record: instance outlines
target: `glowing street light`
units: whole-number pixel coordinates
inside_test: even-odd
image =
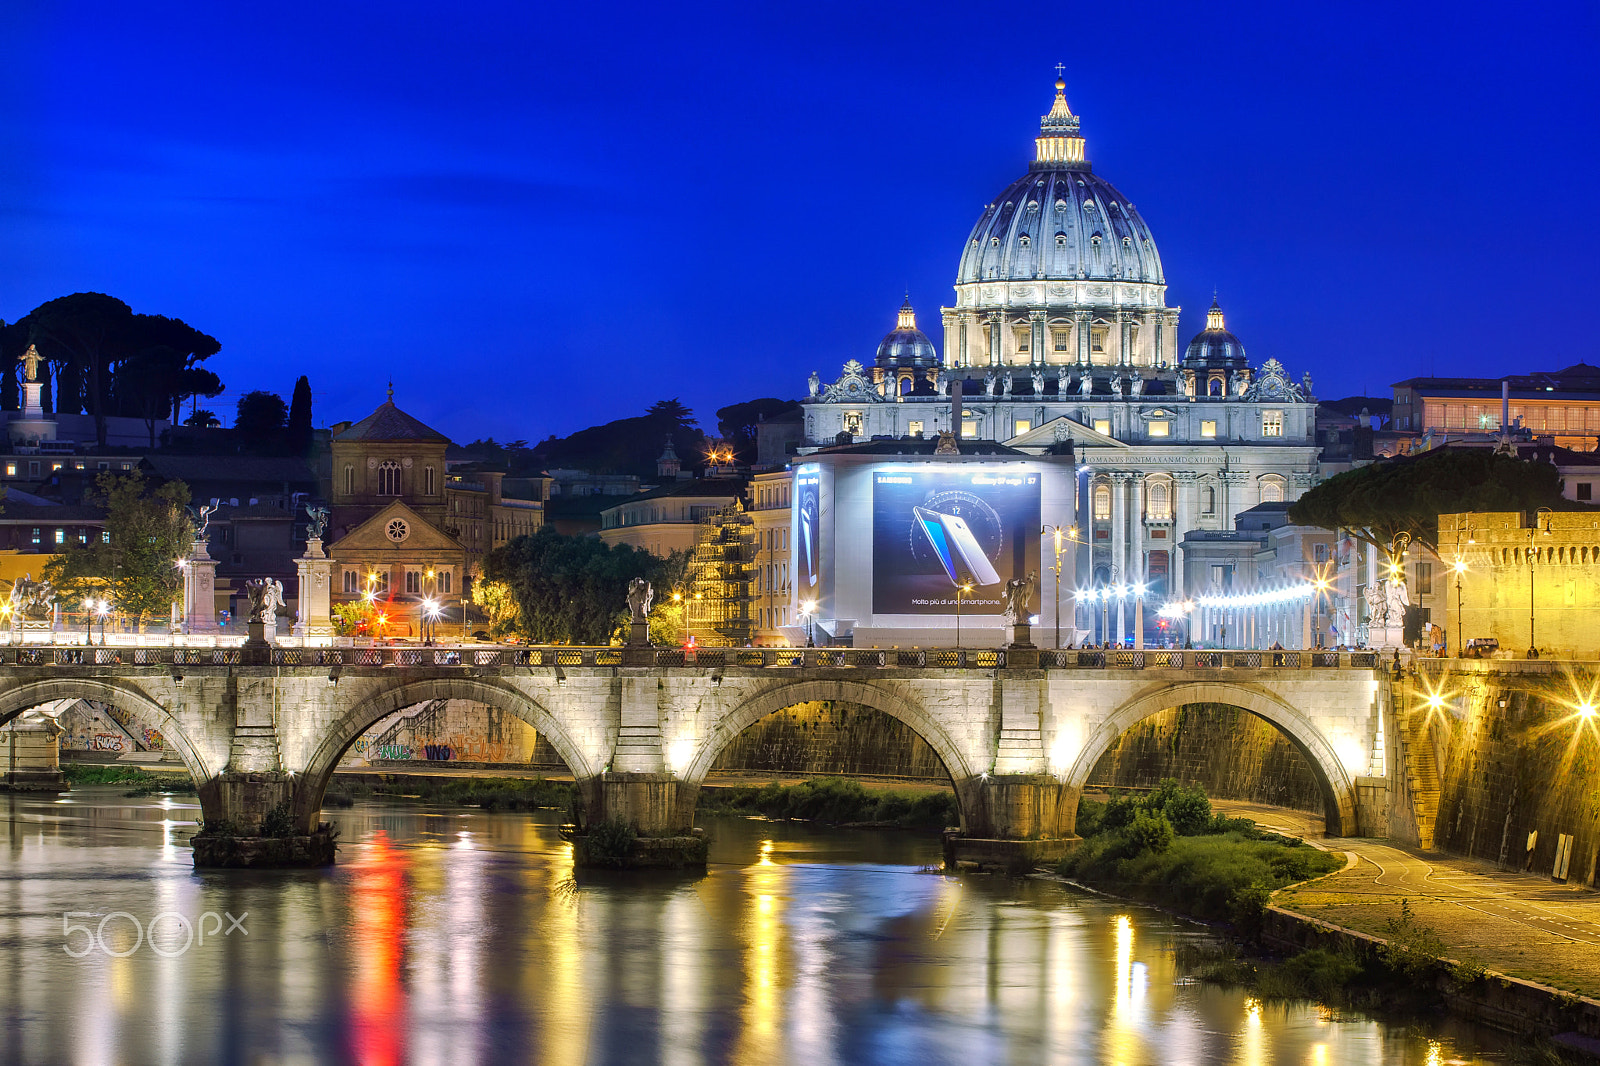
[[[955,643],[958,650],[961,646],[960,624],[961,616],[961,606],[965,595],[969,594],[975,587],[969,574],[963,574],[961,583],[957,586],[956,622]]]
[[[801,602],[800,607],[801,616],[806,620],[807,630],[807,647],[814,647],[814,630],[813,625],[815,613],[818,605],[816,600],[810,599]]]

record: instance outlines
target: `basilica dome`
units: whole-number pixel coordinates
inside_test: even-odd
[[[1225,327],[1223,313],[1215,298],[1207,314],[1206,328],[1196,335],[1188,345],[1182,363],[1183,367],[1195,369],[1209,368],[1238,369],[1248,366],[1242,343]]]
[[[957,284],[995,281],[1056,280],[1113,280],[1164,285],[1164,275],[1151,231],[1131,202],[1106,180],[1095,175],[1085,158],[1078,118],[1071,113],[1064,98],[1064,82],[1058,80],[1052,112],[1042,118],[1036,159],[1026,175],[1011,183],[984,211],[970,235],[960,262]]]
[[[922,368],[936,366],[938,362],[937,353],[931,341],[916,325],[914,312],[908,296],[899,311],[896,328],[884,337],[877,349],[875,364],[878,368],[887,369],[906,367]]]

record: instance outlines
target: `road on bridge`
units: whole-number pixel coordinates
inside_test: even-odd
[[[1501,973],[1589,996],[1600,996],[1600,893],[1579,884],[1559,884],[1544,876],[1503,870],[1479,861],[1399,847],[1382,841],[1350,838],[1322,839],[1322,818],[1309,813],[1234,801],[1216,801],[1213,806],[1231,815],[1251,817],[1263,828],[1306,839],[1315,845],[1346,853],[1352,860],[1346,869],[1327,878],[1281,892],[1274,901],[1284,908],[1381,937],[1386,921],[1398,916],[1401,900],[1409,900],[1417,921],[1436,930],[1457,958],[1469,957]]]

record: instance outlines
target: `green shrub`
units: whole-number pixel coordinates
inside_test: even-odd
[[[1421,982],[1437,972],[1446,949],[1444,942],[1432,928],[1418,921],[1412,911],[1408,900],[1402,900],[1399,915],[1386,921],[1383,936],[1387,942],[1378,949],[1379,957],[1388,968],[1412,982]]]
[[[1130,858],[1147,852],[1160,853],[1170,849],[1175,839],[1174,828],[1163,813],[1144,810],[1138,810],[1131,822],[1121,833],[1122,847],[1117,849],[1120,856]]]
[[[855,823],[888,823],[902,827],[937,831],[959,822],[954,793],[948,790],[920,793],[868,790],[856,780],[823,778],[788,786],[775,783],[759,786],[701,789],[700,805],[704,810],[757,813],[773,819],[799,819],[837,825]]]
[[[1145,802],[1146,809],[1159,810],[1164,814],[1177,834],[1185,836],[1199,835],[1210,831],[1213,818],[1211,804],[1203,789],[1196,787],[1184,787],[1177,780],[1168,778],[1161,781],[1155,790],[1150,793]]]
[[[295,822],[289,803],[285,801],[275,806],[264,815],[261,824],[261,835],[268,837],[287,837],[297,835]]]
[[[581,859],[586,859],[588,865],[604,865],[619,866],[633,855],[638,834],[631,825],[620,820],[607,820],[591,826],[586,834],[578,838],[578,845],[582,850]]]

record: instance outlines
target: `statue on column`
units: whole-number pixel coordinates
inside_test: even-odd
[[[996,393],[996,376],[993,370],[986,372],[984,381],[985,383],[985,395],[993,399]]]
[[[1092,377],[1086,370],[1079,379],[1078,391],[1081,396],[1087,396],[1091,394],[1093,384]]]
[[[1015,578],[1008,581],[1004,589],[1004,616],[1008,625],[1017,626],[1028,624],[1031,617],[1029,605],[1032,598],[1037,580],[1037,573],[1030,571],[1025,578]]]
[[[43,357],[39,354],[35,345],[31,343],[24,353],[18,357],[18,362],[24,365],[25,371],[25,380],[30,383],[38,381],[37,372],[38,365],[44,361]]]
[[[1002,376],[1002,395],[1008,398],[1012,395],[1013,379],[1011,372],[1005,372]]]
[[[814,369],[809,376],[808,381],[809,396],[814,399],[819,395],[821,386],[820,377]]]
[[[1137,397],[1142,395],[1144,382],[1138,370],[1136,368],[1132,373],[1130,380],[1130,391],[1132,396]]]
[[[628,586],[627,601],[631,614],[631,621],[635,624],[647,623],[653,600],[653,588],[650,582],[642,577],[635,577]]]
[[[311,520],[308,527],[308,538],[321,540],[331,513],[328,508],[307,504],[305,509]]]
[[[950,378],[948,371],[941,369],[937,373],[935,379],[935,387],[937,395],[943,397],[948,396],[948,391]]]
[[[205,504],[197,508],[192,506],[185,508],[189,514],[192,528],[193,540],[202,541],[206,539],[210,515],[217,509],[215,505]]]
[[[1045,378],[1042,368],[1035,368],[1032,374],[1032,387],[1035,396],[1043,396],[1045,389]]]
[[[1114,375],[1111,379],[1111,393],[1113,397],[1119,398],[1123,396],[1123,383],[1120,375]]]

